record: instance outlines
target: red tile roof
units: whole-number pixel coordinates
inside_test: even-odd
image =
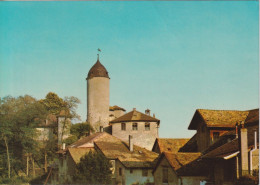
[[[119,117],[109,122],[112,123],[129,122],[138,122],[145,121],[156,122],[160,123],[160,120],[140,112],[135,110],[132,111],[127,113],[122,116]]]

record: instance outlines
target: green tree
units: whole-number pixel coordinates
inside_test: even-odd
[[[74,124],[72,125],[70,130],[71,134],[76,136],[78,138],[76,139],[80,139],[83,136],[85,136],[91,132],[95,131],[94,130],[90,124],[86,122],[82,122],[84,123],[80,123]]]
[[[86,122],[82,122],[84,123],[79,123],[73,124],[71,125],[70,132],[71,136],[67,138],[64,142],[67,144],[65,145],[69,145],[75,142],[82,137],[87,135],[94,131],[94,130],[90,124]]]
[[[66,104],[63,99],[59,97],[56,93],[50,92],[46,95],[45,99],[38,100],[40,101],[38,102],[42,103],[50,114],[59,115],[61,111],[62,109],[63,111],[66,107]]]
[[[87,153],[84,157],[82,157],[79,164],[77,164],[74,176],[73,175],[74,183],[87,184],[110,184],[111,182],[112,173],[110,169],[112,166],[109,161],[103,154],[96,152],[91,152]]]
[[[46,115],[46,111],[42,104],[38,102],[31,96],[26,95],[16,98],[9,96],[3,98],[0,102],[0,143],[5,146],[6,154],[6,163],[8,171],[8,176],[10,179],[12,166],[16,172],[24,167],[22,159],[23,156],[30,153],[31,155],[32,162],[34,161],[34,157],[38,155],[38,145],[36,141],[37,135],[36,128],[38,124],[42,122]]]

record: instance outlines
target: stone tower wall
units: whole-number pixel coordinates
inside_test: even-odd
[[[93,127],[96,131],[99,131],[99,127],[101,126],[105,127],[108,126],[109,122],[109,78],[103,77],[94,77],[92,78],[87,80],[87,120]]]

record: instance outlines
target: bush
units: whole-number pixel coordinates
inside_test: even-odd
[[[90,152],[83,157],[81,158],[80,163],[76,165],[75,175],[73,176],[74,182],[74,183],[81,184],[97,184],[101,185],[102,184],[110,184],[111,182],[111,177],[112,173],[110,169],[112,167],[108,159],[104,158],[106,157],[100,153],[90,151]]]
[[[8,179],[10,178],[4,178],[0,179],[0,184],[20,184],[29,183],[29,179],[28,177],[20,176],[15,176],[15,177]]]

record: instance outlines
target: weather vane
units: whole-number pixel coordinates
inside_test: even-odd
[[[97,57],[98,55],[98,61],[99,59],[99,55],[101,51],[101,49],[99,48],[97,49],[98,51]]]

